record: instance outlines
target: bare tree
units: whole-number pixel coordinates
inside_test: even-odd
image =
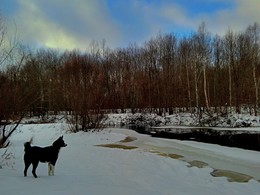
[[[7,38],[7,29],[3,17],[0,16],[0,111],[1,109],[0,118],[0,128],[1,132],[0,135],[0,147],[7,147],[9,143],[8,140],[17,127],[20,123],[23,117],[20,101],[21,97],[19,94],[19,82],[17,78],[17,75],[22,64],[24,60],[24,54],[20,51],[22,51],[20,47],[17,47],[18,43],[15,35],[12,40]],[[9,120],[16,121],[16,125],[12,128],[7,128],[8,123],[9,125]]]
[[[191,59],[192,47],[190,41],[191,40],[187,38],[183,38],[180,42],[179,47],[179,53],[178,53],[181,66],[183,66],[185,70],[185,75],[187,86],[188,87],[183,87],[187,89],[188,101],[188,105],[191,109],[192,105],[192,101],[191,82],[191,73],[192,75],[191,66]]]
[[[195,49],[194,47],[196,54],[196,61],[195,63],[199,65],[196,67],[202,67],[203,77],[203,89],[205,101],[205,104],[208,111],[210,110],[209,99],[208,92],[207,73],[207,69],[209,65],[211,62],[211,42],[209,32],[207,32],[205,23],[203,23],[199,26],[197,34],[195,34]],[[198,102],[197,105],[198,107]]]
[[[15,31],[11,38],[7,36],[8,31],[5,19],[4,18],[0,12],[0,69],[1,67],[3,68],[7,66],[10,61],[8,60],[12,59],[12,53],[19,47],[19,43],[17,38],[16,29],[15,27]]]
[[[214,101],[213,105],[216,107],[220,106],[224,106],[229,102],[228,98],[228,91],[229,83],[228,85],[229,80],[224,78],[228,78],[228,71],[226,70],[227,64],[226,66],[224,46],[224,41],[220,36],[216,35],[214,38],[212,46],[213,52],[212,50],[213,56],[213,61],[212,73],[213,74],[208,77],[211,78],[212,82],[211,89],[212,87],[212,100],[214,100]]]
[[[195,98],[195,104],[197,108],[198,110],[199,108],[199,82],[201,75],[202,70],[201,69],[200,57],[198,44],[197,40],[198,40],[196,35],[195,34],[192,38],[192,54],[191,54],[193,59],[192,64],[193,74],[194,80]]]
[[[256,23],[253,25],[248,27],[246,31],[246,36],[248,37],[249,41],[248,51],[249,53],[249,63],[251,63],[253,79],[255,91],[255,107],[254,111],[256,116],[259,106],[259,97],[260,79],[260,26]]]
[[[225,38],[225,51],[228,61],[227,59],[228,71],[228,75],[229,97],[229,106],[233,106],[232,97],[233,90],[232,87],[232,82],[233,84],[232,77],[232,70],[234,66],[235,60],[235,49],[236,45],[235,40],[235,35],[230,29],[226,34],[224,40]]]

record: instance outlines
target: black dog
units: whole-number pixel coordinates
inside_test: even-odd
[[[24,172],[24,176],[27,176],[27,171],[29,167],[32,163],[33,166],[32,171],[33,176],[36,178],[37,178],[36,172],[36,168],[37,168],[39,162],[43,162],[44,163],[48,162],[48,175],[54,175],[54,167],[56,162],[58,158],[59,150],[60,152],[61,147],[65,147],[68,145],[64,143],[63,136],[61,136],[50,146],[42,148],[37,146],[32,147],[30,144],[30,142],[26,142],[24,145],[25,149],[24,159],[25,167]]]

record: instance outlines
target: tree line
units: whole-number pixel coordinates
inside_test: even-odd
[[[91,43],[89,52],[84,52],[76,49],[71,51],[60,51],[46,48],[33,51],[24,47],[17,47],[14,52],[10,52],[8,62],[0,53],[0,64],[2,59],[8,65],[0,70],[0,121],[24,113],[32,115],[41,115],[48,112],[69,111],[75,116],[72,120],[81,126],[75,128],[92,128],[97,126],[103,110],[123,110],[130,109],[134,112],[144,111],[161,113],[165,111],[172,113],[173,108],[179,107],[196,110],[203,108],[208,111],[218,107],[234,107],[238,113],[242,105],[251,106],[254,114],[258,115],[260,80],[260,26],[256,23],[248,26],[244,31],[235,32],[230,29],[223,35],[213,35],[207,29],[203,22],[196,31],[187,36],[181,36],[173,33],[159,34],[140,44],[135,43],[123,48],[110,49],[104,41]],[[0,48],[5,47],[0,41]]]

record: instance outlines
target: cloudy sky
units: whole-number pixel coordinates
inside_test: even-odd
[[[10,30],[16,26],[18,36],[22,43],[34,47],[46,47],[62,49],[72,49],[76,48],[84,50],[88,48],[91,42],[105,40],[107,45],[112,48],[125,47],[132,43],[141,43],[160,33],[175,33],[181,35],[185,35],[195,31],[202,22],[205,22],[208,30],[212,33],[222,35],[229,29],[236,31],[243,30],[250,24],[255,22],[260,23],[260,0],[0,0],[0,13],[5,19]]]

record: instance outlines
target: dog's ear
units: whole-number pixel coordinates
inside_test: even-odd
[[[60,136],[60,139],[63,139],[63,136]]]

